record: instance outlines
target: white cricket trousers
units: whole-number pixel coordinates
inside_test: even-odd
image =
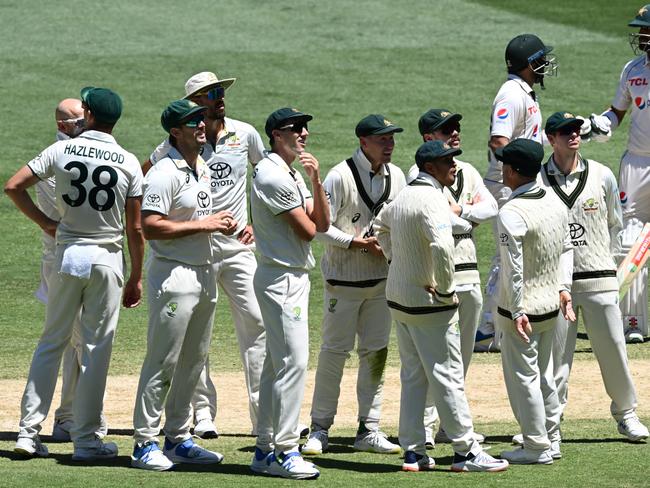
[[[258,265],[254,280],[254,288],[266,330],[266,355],[261,376],[259,409],[257,446],[265,452],[274,447],[277,453],[297,451],[299,438],[298,424],[304,391],[309,354],[308,312],[310,283],[307,271],[303,269],[291,268],[263,262]]]
[[[35,351],[21,405],[21,415],[19,437],[33,437],[40,432],[42,422],[49,412],[63,353],[70,343],[75,323],[78,316],[81,339],[80,371],[72,402],[74,425],[71,434],[75,447],[92,447],[96,445],[96,434],[101,428],[101,413],[114,335],[118,321],[123,282],[120,276],[110,267],[102,265],[93,265],[88,279],[74,277],[63,273],[54,273],[49,283],[48,302],[44,330]]]
[[[460,349],[460,334],[455,310],[431,314],[431,323],[427,325],[412,325],[396,320],[396,327],[401,366],[400,374],[401,384],[401,398],[399,422],[399,442],[404,451],[410,450],[422,455],[426,454],[423,414],[427,395],[427,390],[430,386],[439,413],[442,425],[452,442],[452,447],[456,453],[465,456],[469,453],[478,454],[481,450],[480,445],[475,441],[472,420],[464,388],[463,367]]]
[[[55,421],[73,421],[72,404],[79,374],[81,353],[81,339],[78,320],[78,317],[73,325],[70,344],[64,348],[61,373],[62,379],[61,400],[60,405],[56,410],[54,414]],[[50,283],[55,279],[58,272],[56,265],[56,259],[54,246],[46,246],[44,242],[44,247],[40,270],[41,278],[41,282],[39,288],[34,295],[47,306],[47,294],[50,287]]]
[[[466,377],[470,364],[473,353],[475,339],[483,303],[482,295],[479,283],[472,285],[471,289],[464,291],[457,292],[459,303],[458,311],[459,317],[460,339],[460,348],[463,366],[463,376]],[[433,427],[438,417],[438,415],[433,398],[433,392],[431,386],[429,388],[424,416],[424,424],[428,436],[433,436]]]
[[[140,375],[134,411],[134,439],[137,444],[157,440],[163,408],[165,412],[164,435],[174,444],[190,438],[190,426],[192,415],[191,400],[201,372],[205,365],[210,343],[216,300],[216,285],[211,265],[196,266],[158,258],[152,256],[147,263],[149,321],[147,339],[147,351]]]
[[[550,448],[551,441],[560,440],[560,419],[561,413],[555,381],[553,375],[552,352],[557,318],[531,324],[533,331],[528,344],[516,335],[514,322],[500,315],[496,318],[502,334],[501,341],[501,354],[505,383],[511,407],[524,437],[524,448],[536,451],[544,451]]]
[[[227,254],[223,252],[223,258],[214,263],[213,267],[217,282],[221,287],[228,298],[240,351],[249,402],[249,411],[253,432],[256,432],[259,400],[259,383],[266,350],[265,330],[259,306],[253,288],[253,279],[257,265],[256,257],[250,247]],[[216,389],[209,375],[209,360],[201,374],[192,402],[196,422],[205,419],[213,420],[216,416],[217,394]]]
[[[623,238],[623,253],[627,253],[630,249],[644,224],[650,222],[650,157],[643,156],[626,151],[621,160],[619,174],[619,187],[621,194],[621,201],[624,227]],[[629,291],[619,304],[622,315],[623,328],[635,328],[645,337],[649,336],[648,315],[648,274],[647,265],[636,276]]]
[[[322,327],[322,342],[315,379],[315,386],[311,413],[312,423],[326,429],[330,428],[336,415],[341,383],[345,362],[355,344],[355,337],[358,337],[357,351],[359,359],[357,382],[358,418],[370,430],[377,430],[381,415],[382,394],[386,361],[392,321],[385,295],[386,280],[382,281],[374,286],[362,288],[324,284],[324,307]]]
[[[628,365],[625,338],[618,306],[618,291],[608,291],[606,292],[594,292],[572,293],[573,306],[576,313],[576,320],[582,312],[584,325],[588,334],[592,349],[599,365],[605,388],[612,401],[610,409],[612,415],[618,422],[636,413],[637,401],[635,389]],[[577,338],[577,322],[569,322],[560,317],[555,333],[555,339],[553,353],[555,382],[556,382],[561,411],[565,408],[568,400],[569,380]]]

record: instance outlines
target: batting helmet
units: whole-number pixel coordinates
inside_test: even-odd
[[[540,38],[533,34],[521,34],[512,39],[507,45],[505,53],[505,59],[507,67],[509,73],[517,73],[530,65],[534,72],[541,76],[547,76],[555,74],[557,68],[554,59],[547,60],[545,56],[553,50],[553,46],[547,46],[542,42]]]
[[[646,30],[644,33],[629,33],[629,43],[635,55],[650,51],[650,34],[646,33],[649,28],[650,30],[650,4],[641,7],[636,16],[627,26],[639,28],[641,31]]]

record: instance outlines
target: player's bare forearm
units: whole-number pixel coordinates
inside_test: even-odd
[[[232,212],[228,211],[222,211],[209,216],[202,220],[180,221],[174,221],[170,220],[164,215],[144,210],[142,213],[142,224],[144,232],[144,237],[148,240],[166,240],[178,238],[205,232],[211,233],[217,231],[229,235],[235,231],[237,223],[233,217]]]
[[[54,237],[58,222],[51,219],[38,208],[29,194],[27,189],[40,181],[38,177],[34,175],[28,166],[24,166],[8,180],[4,188],[4,192],[14,203],[16,207],[48,234]]]
[[[144,235],[141,223],[141,197],[127,198],[125,209],[125,226],[130,259],[130,276],[129,280],[135,280],[140,282],[142,277],[145,243]]]
[[[488,143],[489,146],[492,151],[495,151],[497,148],[506,146],[510,141],[510,139],[506,137],[502,136],[491,136],[491,137]]]
[[[325,192],[319,179],[313,179],[312,182],[313,204],[313,209],[310,216],[316,227],[317,232],[326,232],[330,225],[330,210],[327,198]]]

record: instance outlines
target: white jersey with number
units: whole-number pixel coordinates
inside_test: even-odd
[[[225,236],[219,233],[214,233],[215,245],[219,246],[221,241],[236,241],[236,236],[248,223],[246,191],[248,164],[256,165],[264,156],[264,147],[260,136],[256,129],[249,124],[225,117],[224,122],[225,130],[216,142],[214,148],[209,142],[203,145],[201,152],[201,156],[211,170],[211,181],[212,207],[214,212],[225,210],[230,210],[238,223],[238,227],[232,236]],[[169,139],[165,139],[151,154],[150,160],[153,165],[166,156],[170,149]]]
[[[617,91],[611,105],[616,109],[625,112],[631,107],[631,119],[627,149],[634,154],[650,157],[650,140],[648,134],[650,134],[650,66],[645,53],[626,64],[622,71]]]
[[[509,74],[508,79],[501,87],[494,100],[492,108],[490,130],[490,137],[497,136],[505,137],[511,140],[523,138],[543,143],[543,136],[542,117],[536,97],[532,87],[517,75]],[[496,159],[491,149],[488,149],[489,167],[484,179],[502,183],[502,163]]]
[[[266,158],[259,162],[253,173],[253,183],[251,193],[251,208],[254,232],[256,239],[257,249],[263,260],[282,266],[294,268],[309,269],[314,268],[315,262],[311,249],[310,243],[299,238],[289,224],[280,214],[299,207],[306,209],[306,200],[313,197],[306,186],[301,174],[294,169],[289,167],[283,159],[275,153],[268,153]]]
[[[142,196],[142,172],[136,157],[119,146],[112,135],[98,131],[91,130],[85,132],[76,138],[57,142],[47,148],[28,164],[33,173],[43,180],[54,176],[56,180],[56,205],[61,218],[57,229],[56,238],[58,244],[95,244],[102,245],[113,244],[121,247],[123,239],[123,223],[122,216],[127,198]]]
[[[209,170],[205,162],[199,157],[193,170],[173,146],[165,158],[161,159],[147,174],[144,180],[144,190],[142,211],[156,212],[165,216],[168,220],[178,222],[201,220],[212,214],[209,182],[210,178]],[[148,241],[154,256],[191,265],[203,265],[212,263],[212,250],[210,234],[201,232],[173,239],[161,239]]]

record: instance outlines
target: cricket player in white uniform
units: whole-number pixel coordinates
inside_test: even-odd
[[[140,216],[142,173],[136,158],[117,144],[111,133],[122,112],[122,101],[117,94],[108,89],[88,87],[81,91],[86,131],[75,139],[57,141],[15,174],[6,185],[5,191],[23,213],[56,239],[55,273],[50,276],[48,295],[57,299],[48,301],[44,331],[35,351],[21,405],[20,431],[14,451],[27,456],[48,456],[47,448],[38,440],[41,424],[48,414],[63,353],[70,342],[75,321],[79,321],[81,341],[81,366],[72,405],[74,422],[70,433],[74,444],[73,460],[85,461],[112,458],[118,454],[115,443],[104,443],[96,434],[100,429],[106,380],[122,294],[124,287],[123,306],[133,307],[139,304],[141,296],[141,279],[144,242],[140,226]],[[27,192],[27,188],[50,177],[55,177],[56,204],[61,220],[57,223],[38,209]],[[124,230],[127,234],[131,264],[130,275],[124,286],[124,269],[122,247]],[[123,226],[122,212],[127,216]]]
[[[464,376],[466,376],[471,360],[483,302],[480,284],[475,241],[473,231],[476,226],[496,217],[498,210],[497,203],[485,186],[479,173],[471,164],[454,158],[457,168],[454,183],[443,190],[449,202],[455,250],[454,256],[456,291],[459,302],[459,324],[461,337],[460,342]],[[430,109],[420,117],[418,124],[419,130],[425,142],[429,140],[441,140],[454,149],[460,148],[461,142],[460,136],[462,115],[443,109]],[[446,443],[451,442],[441,426],[434,438],[433,429],[438,416],[430,393],[425,412],[425,425],[428,448],[433,448],[435,442]],[[419,171],[418,165],[413,165],[409,171],[407,179],[409,183],[417,178]],[[478,442],[484,442],[484,436],[475,432]]]
[[[622,250],[619,260],[630,250],[646,222],[650,222],[650,22],[650,3],[641,8],[636,17],[627,25],[640,29],[638,33],[630,34],[630,44],[637,57],[628,62],[623,68],[616,93],[609,109],[599,115],[591,114],[592,139],[607,140],[622,121],[627,111],[631,111],[631,120],[627,148],[620,161],[619,183],[623,217]],[[626,295],[620,303],[624,329],[627,342],[641,342],[649,335],[648,318],[648,271],[645,267],[639,272]]]
[[[303,398],[309,352],[308,313],[310,283],[308,272],[315,264],[310,244],[317,232],[327,232],[330,223],[328,202],[320,180],[319,164],[315,157],[304,150],[308,135],[307,124],[313,117],[289,107],[276,110],[268,117],[265,126],[272,150],[254,169],[251,195],[251,208],[255,237],[260,259],[254,279],[254,287],[266,330],[266,355],[261,378],[257,443],[251,466],[253,472],[295,479],[314,479],[320,474],[314,465],[304,460],[299,453],[299,415]],[[311,182],[313,198],[299,172],[290,167],[297,157]]]
[[[389,204],[384,207],[375,221],[378,242],[390,263],[386,287],[386,295],[391,314],[396,323],[401,366],[400,377],[402,387],[399,426],[399,439],[405,454],[402,469],[406,471],[432,470],[436,462],[426,454],[423,416],[428,387],[431,386],[440,417],[454,450],[453,471],[503,471],[509,463],[490,457],[475,439],[471,417],[465,393],[457,310],[458,306],[454,280],[454,242],[449,214],[449,205],[442,188],[451,185],[455,180],[456,167],[453,157],[463,151],[451,147],[445,141],[426,141],[416,152],[415,159],[420,171],[418,177]]]
[[[566,318],[576,320],[571,305],[570,289],[573,252],[569,240],[569,226],[567,210],[551,189],[540,186],[536,180],[544,154],[542,145],[528,139],[516,139],[504,147],[496,149],[495,154],[503,163],[503,181],[512,191],[510,198],[502,207],[497,218],[502,267],[500,280],[497,325],[502,332],[501,349],[504,377],[510,403],[523,435],[523,446],[502,453],[501,457],[515,464],[552,464],[554,459],[560,458],[560,407],[553,373],[552,352],[554,335],[560,309]]]
[[[544,77],[557,75],[557,65],[554,57],[548,56],[553,48],[544,44],[538,36],[531,34],[521,34],[512,39],[506,47],[505,58],[508,74],[508,78],[498,91],[493,103],[490,124],[490,138],[488,142],[488,169],[484,179],[485,185],[492,194],[500,207],[508,200],[511,190],[503,184],[502,164],[495,156],[495,150],[518,138],[525,138],[544,144],[542,118],[537,95],[532,87],[538,83],[543,89]],[[498,350],[498,335],[495,337],[494,324],[499,267],[499,252],[493,258],[490,272],[486,284],[486,301],[483,308],[483,314],[476,338],[476,351]],[[495,241],[498,236],[494,227]]]
[[[203,117],[206,108],[187,100],[176,100],[162,112],[161,123],[170,136],[171,150],[147,173],[144,184],[142,225],[152,253],[147,265],[149,316],[147,351],[140,376],[134,412],[134,449],[131,463],[133,467],[157,471],[172,469],[174,463],[214,464],[222,461],[223,455],[204,449],[193,442],[190,430],[192,413],[191,400],[208,354],[216,301],[216,289],[211,238],[213,232],[234,233],[238,225],[230,211],[212,212],[212,200],[210,196],[210,170],[199,154],[206,141]],[[164,453],[157,444],[163,408],[165,412],[165,436]]]
[[[544,165],[540,174],[544,184],[552,189],[568,209],[571,240],[573,247],[573,270],[571,294],[577,318],[582,311],[584,325],[598,363],[606,390],[611,399],[611,413],[617,422],[619,432],[634,442],[648,438],[648,430],[640,421],[636,414],[637,400],[635,389],[628,365],[624,334],[618,302],[618,286],[614,256],[620,253],[620,233],[622,229],[621,207],[616,179],[610,169],[595,161],[584,158],[580,153],[580,127],[584,122],[568,112],[555,112],[546,122],[545,131],[553,148],[553,154]],[[578,321],[567,322],[561,319],[557,326],[553,353],[554,373],[562,412],[567,404],[569,378],[577,336]]]
[[[67,442],[71,440],[70,433],[73,423],[72,403],[79,373],[81,353],[81,339],[78,323],[74,323],[71,344],[65,348],[62,361],[62,378],[61,401],[59,408],[55,409],[52,439],[61,442]],[[84,119],[81,99],[68,98],[61,101],[57,106],[55,112],[55,118],[57,125],[56,141],[65,140],[77,137],[84,130]],[[41,281],[35,295],[37,299],[47,305],[48,284],[51,280],[56,278],[56,243],[54,237],[43,231],[42,238]],[[55,178],[51,177],[37,182],[35,186],[37,205],[46,216],[57,222],[60,218],[56,205]],[[96,433],[101,437],[105,436],[107,430],[104,417],[102,415],[102,428]]]
[[[324,313],[322,327],[322,343],[318,361],[311,414],[311,433],[302,450],[303,455],[317,455],[328,449],[328,433],[336,415],[341,383],[345,362],[354,346],[356,336],[359,361],[357,381],[358,416],[359,426],[354,446],[357,450],[381,453],[400,453],[399,445],[391,443],[379,429],[382,400],[383,376],[390,338],[391,318],[386,302],[385,289],[388,266],[375,237],[372,222],[385,203],[392,201],[406,184],[402,170],[390,162],[395,145],[394,134],[404,131],[380,114],[372,114],[363,118],[354,129],[361,145],[350,158],[333,167],[323,182],[329,201],[331,224],[327,232],[318,234],[317,238],[326,244],[321,266],[324,282]]]
[[[220,79],[213,72],[201,72],[191,77],[185,84],[185,98],[205,107],[206,141],[200,154],[211,170],[211,188],[213,211],[230,210],[239,226],[234,235],[213,234],[213,265],[218,285],[223,289],[229,301],[242,361],[249,400],[249,411],[253,433],[256,433],[260,375],[265,353],[265,332],[256,298],[253,289],[253,278],[257,265],[254,253],[254,241],[252,228],[248,221],[246,190],[248,164],[255,165],[264,157],[264,146],[259,134],[252,125],[225,116],[225,91],[235,82],[236,78]],[[214,421],[216,413],[217,392],[209,374],[209,367],[206,361],[206,367],[201,375],[193,401],[195,427],[194,434],[203,438],[216,438],[218,434]],[[170,148],[169,140],[165,140],[157,147],[143,167],[145,171],[167,154]]]

